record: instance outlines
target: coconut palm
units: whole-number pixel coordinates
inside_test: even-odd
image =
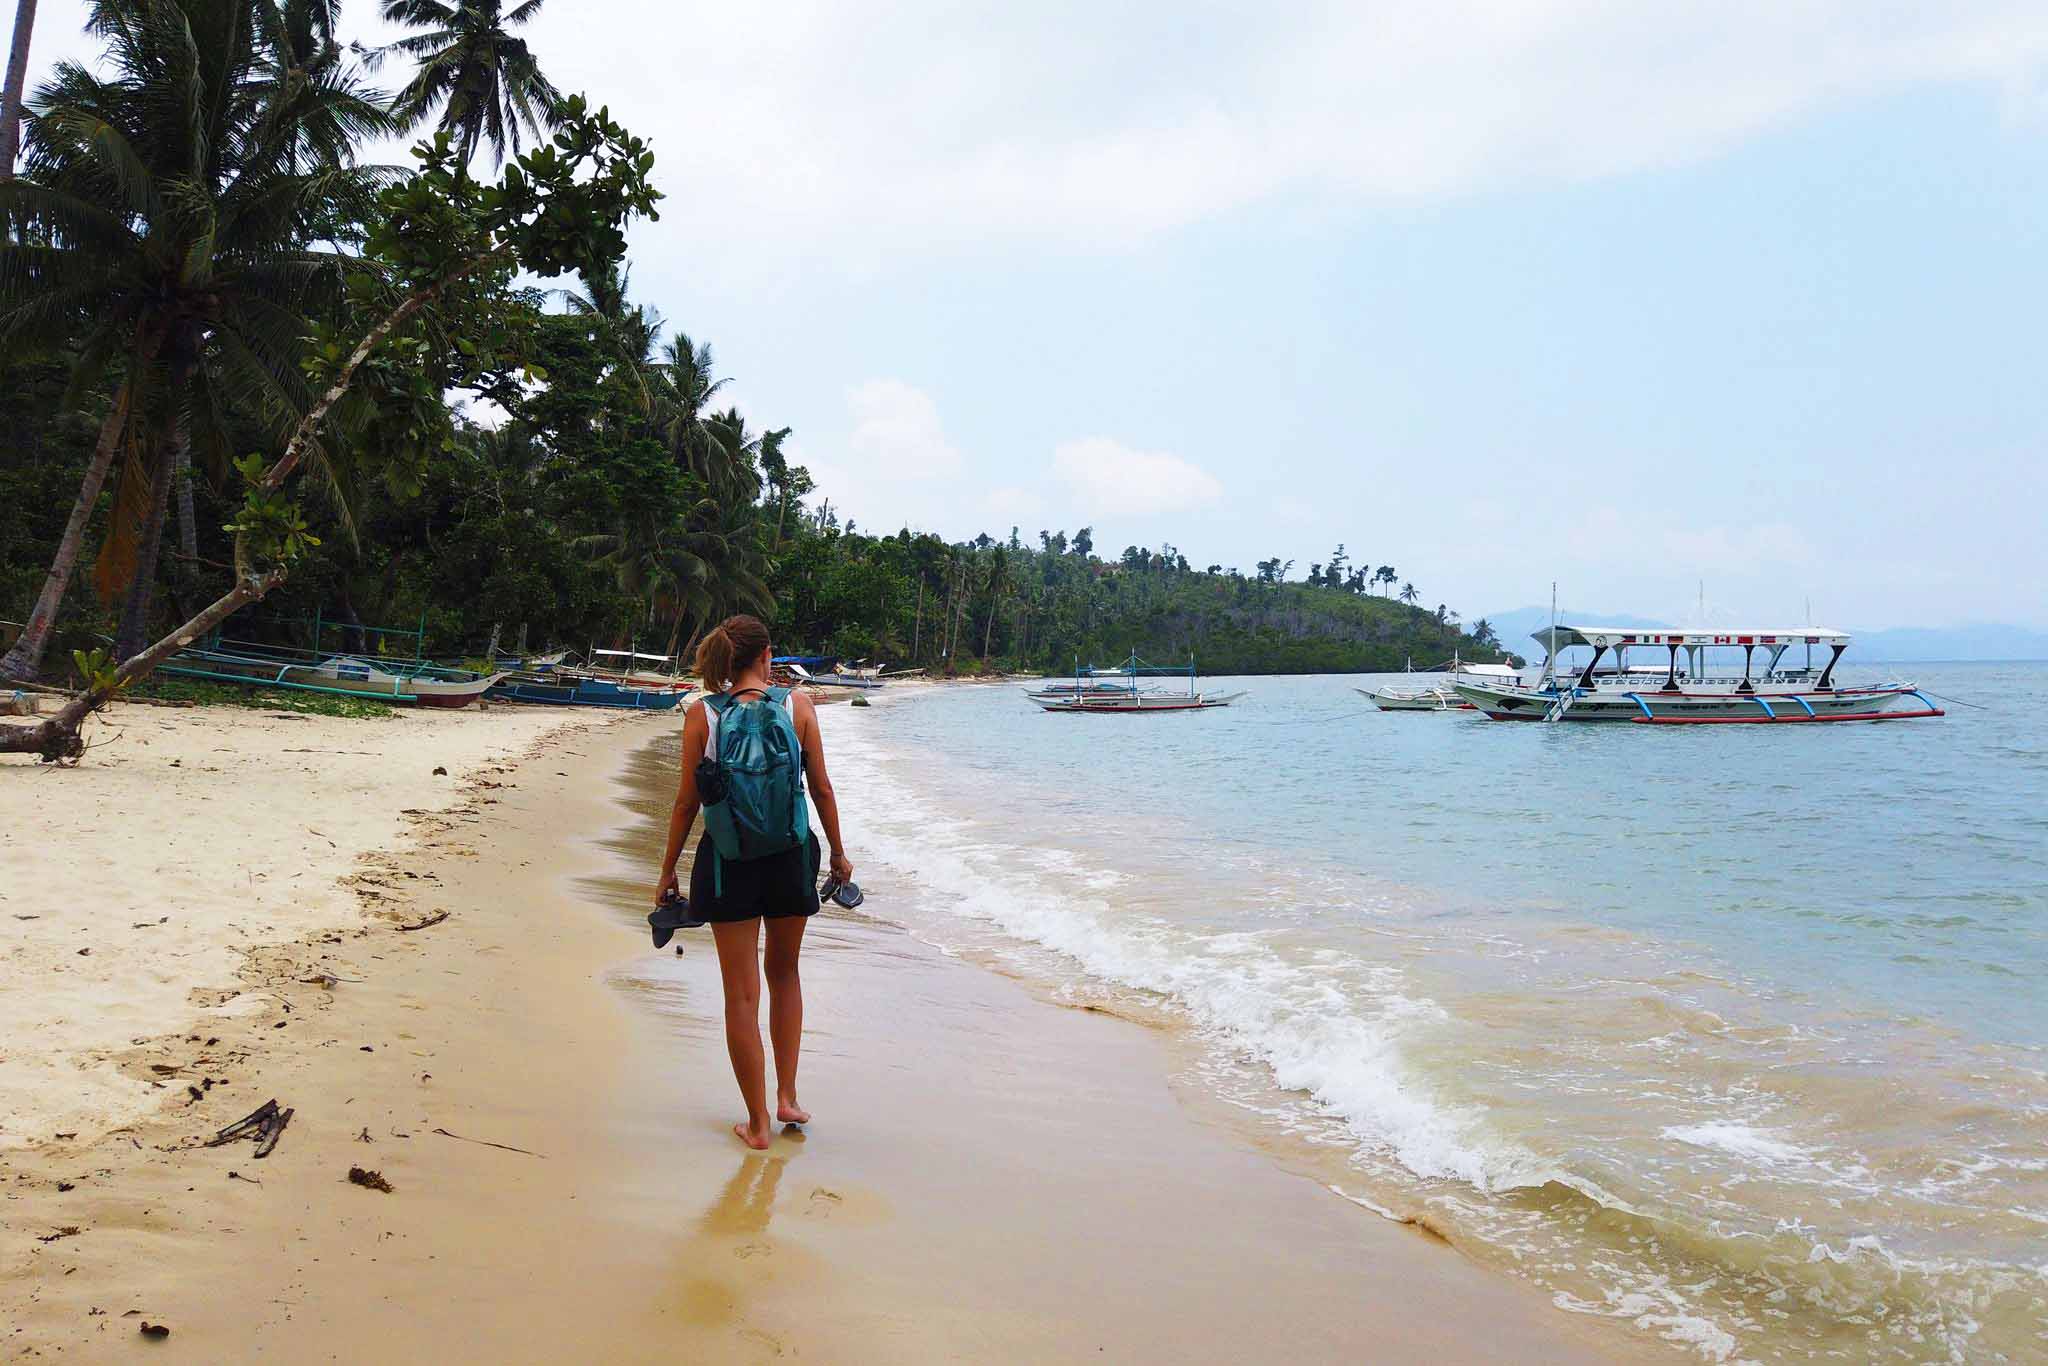
[[[382,117],[374,101],[345,81],[304,73],[284,92],[262,74],[278,61],[258,5],[232,0],[101,0],[91,10],[89,28],[105,41],[104,76],[67,61],[35,95],[24,175],[0,186],[0,349],[24,354],[70,348],[77,394],[112,371],[120,378],[55,561],[20,641],[0,663],[0,675],[21,678],[35,673],[80,551],[84,529],[116,454],[128,452],[102,565],[102,588],[128,592],[118,644],[131,654],[146,627],[169,494],[194,442],[225,456],[223,412],[229,405],[282,433],[305,405],[299,365],[308,310],[339,278],[343,255],[309,248],[365,209],[384,173],[347,164],[304,165],[308,127],[377,127]]]
[[[1415,605],[1419,599],[1419,593],[1411,582],[1404,582],[1398,599],[1408,605]]]
[[[697,343],[680,330],[664,348],[658,402],[664,436],[679,467],[715,485],[713,473],[723,461],[723,447],[710,428],[711,402],[729,381],[715,376],[715,361],[711,346]]]
[[[768,491],[776,512],[771,547],[779,550],[783,543],[785,527],[790,507],[815,490],[815,481],[804,467],[790,464],[781,448],[791,429],[783,428],[763,433],[759,445],[759,462]]]
[[[273,131],[286,141],[285,161],[292,170],[352,163],[357,145],[398,131],[388,107],[388,96],[362,79],[363,62],[358,51],[335,37],[340,0],[260,0],[253,8],[261,42],[252,74],[256,94],[266,103],[266,132]],[[309,108],[301,97],[310,89],[321,89],[328,96]],[[346,237],[349,224],[338,225]]]
[[[708,469],[700,471],[721,503],[736,505],[752,504],[760,490],[759,459],[762,439],[749,431],[744,418],[737,409],[729,409],[708,418],[704,425],[711,437],[713,458]]]
[[[988,596],[988,607],[984,633],[983,660],[988,658],[991,646],[993,626],[1004,595],[1010,586],[1010,569],[1007,553],[1000,545],[990,551],[984,572],[984,586]]]
[[[483,142],[490,143],[497,163],[522,149],[522,130],[539,139],[556,124],[559,93],[543,74],[525,41],[511,33],[536,17],[545,0],[526,0],[507,11],[503,0],[384,0],[382,14],[385,21],[423,30],[389,44],[374,55],[379,59],[395,54],[415,60],[415,74],[395,98],[392,110],[406,130],[424,124],[439,106],[438,128],[452,133],[465,163]]]
[[[614,262],[599,277],[585,282],[583,291],[565,290],[559,294],[571,312],[590,318],[599,332],[599,341],[613,357],[618,372],[634,389],[642,416],[652,417],[656,410],[656,389],[652,382],[653,354],[664,321],[658,311],[648,306],[629,302],[630,270]]]
[[[21,116],[30,43],[38,0],[17,0],[16,15],[4,85],[0,85],[0,180],[10,179],[19,153]]]

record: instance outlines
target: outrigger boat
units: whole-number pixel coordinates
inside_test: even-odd
[[[456,708],[472,704],[505,675],[436,664],[425,658],[426,620],[423,614],[416,628],[378,627],[328,620],[318,610],[309,618],[251,618],[289,626],[295,635],[302,626],[310,626],[309,649],[271,643],[225,639],[219,629],[169,658],[159,669],[166,674],[261,687],[368,698],[396,704]],[[355,648],[331,651],[321,645],[330,630],[354,637]],[[414,653],[410,658],[384,653],[390,640],[412,640]],[[376,648],[365,648],[374,636]]]
[[[659,711],[674,710],[688,695],[688,688],[644,688],[628,687],[610,680],[549,671],[505,676],[489,693],[489,700],[539,704],[592,706]]]
[[[1609,721],[1643,724],[1762,724],[1901,720],[1945,716],[1928,696],[1905,682],[1846,686],[1835,683],[1835,670],[1852,639],[1845,632],[1809,627],[1786,630],[1670,630],[1557,625],[1532,636],[1546,651],[1538,682],[1462,680],[1454,684],[1456,693],[1492,720]],[[1741,672],[1710,673],[1708,651],[1724,656],[1731,650],[1742,651]],[[1560,669],[1562,652],[1576,646],[1590,647],[1591,655],[1582,668]],[[1794,643],[1808,646],[1805,667],[1782,667],[1785,654]],[[1630,650],[1661,652],[1654,665],[1630,664]],[[1815,644],[1830,651],[1825,666],[1815,669],[1810,658]]]
[[[1506,665],[1490,664],[1464,664],[1454,655],[1442,680],[1421,685],[1403,684],[1384,686],[1378,689],[1354,688],[1356,692],[1369,699],[1380,711],[1414,711],[1441,712],[1474,710],[1473,704],[1458,695],[1454,686],[1460,677],[1469,677],[1482,681],[1512,681],[1519,678],[1518,671]]]
[[[821,688],[847,688],[864,690],[877,689],[884,686],[878,676],[858,672],[850,674],[835,670],[831,673],[813,673],[804,663],[785,658],[772,661],[773,667],[787,671],[794,683],[805,686]]]
[[[1147,665],[1134,652],[1123,664],[1113,669],[1077,668],[1073,685],[1061,684],[1027,693],[1027,697],[1045,711],[1061,713],[1118,713],[1184,711],[1225,707],[1247,695],[1242,691],[1225,694],[1209,694],[1197,690],[1194,662],[1182,666],[1162,667]],[[1139,677],[1185,677],[1188,681],[1186,693],[1138,686]],[[1103,682],[1119,678],[1121,682]]]
[[[690,691],[694,686],[694,680],[682,671],[680,662],[676,657],[626,650],[593,648],[587,651],[587,662],[578,666],[558,663],[554,672],[577,678],[610,683],[626,689]]]
[[[173,675],[292,690],[371,698],[392,703],[454,708],[470,705],[506,676],[502,674],[483,675],[417,661],[405,662],[344,655],[321,656],[277,647],[216,640],[210,645],[189,647],[162,664],[161,671]]]

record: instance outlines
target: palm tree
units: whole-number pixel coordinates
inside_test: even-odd
[[[252,76],[259,94],[268,107],[265,123],[288,141],[285,161],[294,170],[354,162],[356,145],[396,132],[385,94],[359,79],[363,63],[357,50],[334,36],[340,0],[258,0],[253,9],[262,40]],[[299,98],[311,87],[350,98],[331,98],[309,110]]]
[[[737,409],[729,409],[705,420],[703,426],[711,438],[711,458],[707,468],[695,471],[705,478],[722,504],[751,505],[759,493],[759,460],[761,439],[749,432],[744,418]]]
[[[15,20],[4,86],[0,86],[0,181],[11,178],[19,154],[21,116],[30,44],[38,0],[17,0]]]
[[[73,349],[75,394],[113,370],[120,378],[53,565],[21,638],[0,664],[0,675],[24,679],[35,674],[78,558],[85,527],[116,453],[129,451],[103,566],[103,588],[128,591],[117,645],[132,654],[146,629],[169,494],[195,440],[225,456],[224,408],[233,406],[279,434],[293,424],[307,397],[299,367],[308,310],[338,279],[345,257],[307,244],[328,240],[365,209],[384,173],[346,164],[301,165],[309,128],[380,126],[376,103],[333,70],[280,91],[262,72],[279,58],[260,14],[247,0],[98,0],[88,26],[107,42],[104,77],[67,61],[37,93],[24,175],[0,186],[0,348],[18,354]]]
[[[723,460],[723,447],[710,428],[711,402],[729,381],[715,376],[715,360],[709,344],[698,344],[680,330],[663,349],[663,359],[659,369],[662,383],[657,402],[664,435],[678,466],[716,486],[715,472]]]
[[[634,388],[643,417],[653,417],[656,411],[656,390],[652,382],[653,354],[663,321],[659,312],[645,305],[629,302],[630,271],[614,262],[599,277],[585,282],[584,291],[562,291],[561,296],[571,312],[590,318],[598,330],[600,343],[614,356],[619,373]]]
[[[1419,594],[1411,582],[1404,582],[1398,598],[1404,603],[1411,606],[1419,602]]]
[[[503,0],[384,0],[381,12],[385,21],[424,30],[389,44],[374,54],[378,60],[395,53],[416,61],[414,78],[395,96],[392,109],[405,131],[425,123],[439,105],[438,127],[453,134],[463,162],[469,161],[481,143],[490,142],[497,164],[522,149],[522,128],[538,139],[558,122],[555,110],[561,96],[543,74],[524,40],[511,34],[536,16],[545,0],[525,0],[506,13]]]
[[[781,448],[791,429],[783,428],[763,433],[759,446],[759,461],[776,514],[771,548],[779,550],[782,545],[787,514],[791,506],[815,490],[815,482],[806,468],[789,464]]]
[[[984,635],[983,660],[987,659],[990,653],[993,626],[1005,591],[1009,586],[1009,565],[1006,551],[999,546],[990,552],[985,574],[985,586],[989,599]]]

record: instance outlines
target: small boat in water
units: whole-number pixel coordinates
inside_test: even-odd
[[[1244,691],[1221,694],[1198,691],[1194,663],[1185,666],[1163,667],[1147,665],[1133,653],[1124,664],[1112,669],[1078,669],[1072,684],[1063,683],[1027,692],[1026,697],[1046,712],[1115,714],[1201,710],[1227,706],[1247,695]],[[1142,677],[1186,677],[1186,692],[1170,691],[1155,686],[1141,687],[1136,680]]]
[[[1475,707],[1455,692],[1455,684],[1462,676],[1483,681],[1513,681],[1519,677],[1518,672],[1507,665],[1491,664],[1464,664],[1455,655],[1442,675],[1422,684],[1392,684],[1376,689],[1354,688],[1382,711],[1431,712],[1472,711]]]
[[[1467,680],[1455,684],[1457,694],[1492,720],[1605,721],[1645,724],[1774,724],[1900,720],[1944,716],[1944,711],[1908,682],[1840,685],[1833,675],[1852,638],[1840,631],[1809,627],[1784,630],[1671,630],[1558,625],[1533,634],[1546,651],[1538,682]],[[1592,653],[1582,666],[1562,668],[1565,650],[1587,646]],[[1807,646],[1807,660],[1802,667],[1786,667],[1783,658],[1795,643]],[[1660,653],[1653,664],[1629,663],[1631,650]],[[1829,651],[1825,664],[1817,669],[1810,658],[1815,644]],[[1742,652],[1739,674],[1724,663],[1734,650]]]

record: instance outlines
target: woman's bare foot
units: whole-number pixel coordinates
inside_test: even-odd
[[[737,1123],[732,1126],[732,1131],[748,1148],[756,1150],[767,1150],[771,1144],[771,1137],[765,1126],[758,1132],[745,1123]]]
[[[792,1100],[778,1100],[777,1117],[778,1122],[789,1124],[807,1124],[811,1119],[809,1112]]]

